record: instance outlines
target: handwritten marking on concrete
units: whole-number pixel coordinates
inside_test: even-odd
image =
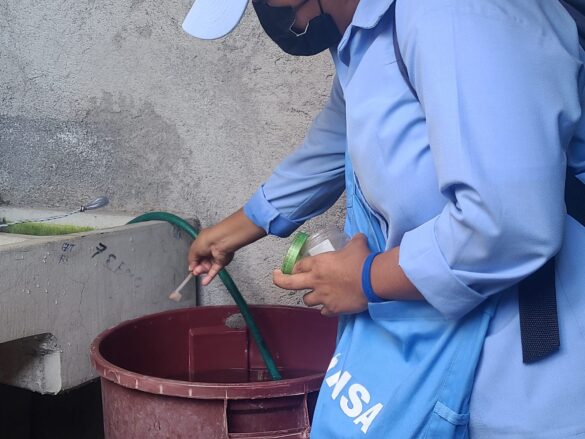
[[[109,254],[105,262],[105,265],[107,269],[115,274],[128,276],[128,277],[132,278],[135,288],[140,288],[142,285],[142,278],[136,275],[127,264],[123,261],[117,262],[117,255],[113,254]]]
[[[71,253],[73,249],[76,245],[76,244],[66,242],[62,244],[62,250],[63,252],[67,252]]]
[[[69,256],[72,254],[73,250],[76,246],[76,244],[66,242],[61,245],[62,254],[59,256],[58,264],[67,264],[69,261]]]
[[[96,252],[90,257],[93,258],[103,252],[107,249],[107,246],[104,244],[100,242],[96,248]]]

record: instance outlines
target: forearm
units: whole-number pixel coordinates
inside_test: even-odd
[[[267,233],[281,237],[287,237],[307,220],[321,214],[334,204],[345,190],[345,153],[347,146],[345,107],[342,90],[339,81],[334,79],[331,96],[327,104],[314,120],[302,144],[286,157],[248,201],[244,207],[245,214],[257,225],[263,228]]]
[[[230,251],[234,252],[243,247],[258,240],[266,235],[266,232],[249,219],[241,208],[223,220],[214,227],[220,235],[218,242],[225,251]]]
[[[422,295],[407,277],[402,269],[399,265],[399,247],[396,247],[386,252],[382,253],[375,257],[371,267],[371,281],[374,292],[380,297],[389,300],[425,300]]]

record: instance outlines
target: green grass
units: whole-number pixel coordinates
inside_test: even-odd
[[[13,225],[6,228],[6,232],[10,233],[27,235],[44,236],[63,235],[73,233],[95,230],[91,227],[75,226],[71,225],[51,224],[37,223],[31,222],[33,223],[26,223]]]

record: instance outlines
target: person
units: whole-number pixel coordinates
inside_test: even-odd
[[[573,19],[557,0],[451,0],[257,0],[252,5],[265,32],[286,53],[305,57],[329,49],[336,71],[329,100],[313,122],[302,144],[276,168],[242,208],[218,224],[203,230],[189,251],[189,269],[207,285],[238,249],[270,234],[284,237],[331,206],[345,190],[347,202],[346,232],[353,238],[345,248],[300,260],[290,276],[274,271],[274,284],[289,290],[311,290],[303,297],[307,306],[320,306],[323,314],[341,318],[337,346],[318,399],[311,435],[317,438],[391,437],[558,438],[585,436],[585,271],[579,268],[585,245],[585,229],[566,213],[563,195],[566,166],[585,182],[585,117],[581,116],[585,97],[585,58]],[[555,256],[560,349],[531,365],[522,362],[517,284]],[[238,24],[248,1],[196,0],[183,27],[199,38],[220,38]],[[395,37],[416,97],[403,77],[394,48]]]

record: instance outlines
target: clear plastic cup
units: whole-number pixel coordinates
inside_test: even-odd
[[[305,256],[314,256],[322,253],[339,250],[345,246],[350,240],[346,234],[335,226],[329,226],[309,236],[304,232],[299,232],[295,235],[291,244],[284,258],[281,270],[286,274],[291,274],[296,263]]]
[[[345,246],[349,241],[349,237],[341,230],[334,226],[329,226],[309,236],[301,251],[301,257],[312,256],[326,252],[339,250]]]

